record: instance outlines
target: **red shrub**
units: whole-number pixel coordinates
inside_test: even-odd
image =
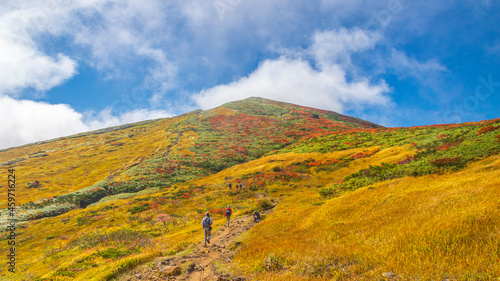
[[[406,158],[402,160],[397,162],[397,164],[401,165],[410,163],[411,162],[415,160],[416,158],[413,156],[407,156]]]
[[[461,163],[462,161],[462,157],[455,157],[451,158],[446,158],[436,159],[430,162],[430,163],[439,167],[446,166],[456,166],[456,165]]]
[[[489,132],[494,131],[500,128],[500,126],[498,127],[491,125],[492,126],[487,126],[482,128],[478,131],[478,135],[479,135]]]
[[[155,210],[156,212],[159,208],[159,206],[158,202],[154,201],[156,202],[152,202],[149,204],[151,209]]]
[[[212,209],[208,211],[213,215],[224,215],[225,211],[226,210],[220,209]]]

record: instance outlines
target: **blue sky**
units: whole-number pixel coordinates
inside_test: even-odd
[[[500,117],[500,24],[500,3],[494,0],[462,1],[445,0],[432,2],[395,0],[373,1],[356,0],[350,1],[329,0],[307,1],[265,0],[148,0],[79,0],[17,1],[5,0],[0,9],[0,149],[101,128],[150,119],[173,116],[200,108],[209,109],[227,102],[257,96],[329,110],[361,118],[387,126],[408,126],[475,121]]]

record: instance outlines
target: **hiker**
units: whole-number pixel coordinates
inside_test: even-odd
[[[239,187],[240,191],[242,188],[242,184],[240,182]]]
[[[213,221],[211,217],[210,218],[210,213],[207,211],[202,221],[202,225],[204,230],[204,244],[206,247],[207,243],[210,243],[211,233],[211,229],[212,229],[211,225],[213,224]]]
[[[232,186],[231,185],[231,181],[229,184],[229,188],[230,190]]]
[[[226,210],[225,215],[227,218],[227,225],[229,228],[230,219],[231,213],[232,215],[232,210],[230,206],[231,205],[228,205]]]
[[[256,222],[256,223],[260,221],[261,220],[260,215],[257,211],[254,211],[253,216],[254,222]]]

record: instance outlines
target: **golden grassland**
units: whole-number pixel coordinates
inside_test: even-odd
[[[289,280],[298,273],[309,277],[296,280],[319,280],[327,271],[338,280],[351,278],[368,280],[381,279],[384,273],[391,273],[405,280],[449,279],[454,280],[496,280],[500,275],[500,190],[500,157],[492,156],[482,161],[471,164],[467,169],[457,173],[424,176],[417,178],[409,177],[376,184],[327,201],[323,204],[314,204],[318,199],[316,193],[305,190],[287,198],[276,209],[273,215],[251,230],[232,267],[235,271],[246,274],[256,273],[256,280]],[[272,265],[266,271],[265,260]]]
[[[145,263],[155,257],[165,255],[174,254],[190,249],[194,243],[199,243],[201,234],[198,225],[203,215],[196,212],[197,208],[206,201],[203,197],[196,197],[186,201],[179,207],[174,204],[165,204],[157,209],[143,212],[138,216],[131,215],[129,209],[145,201],[137,201],[152,195],[143,195],[135,198],[136,200],[117,200],[84,209],[77,210],[55,217],[32,221],[26,228],[22,228],[18,233],[17,242],[17,258],[20,264],[19,271],[11,280],[33,280],[37,278],[53,280],[106,280],[122,269],[141,263]],[[156,232],[156,236],[147,236],[141,245],[137,245],[138,251],[119,259],[100,257],[97,253],[108,248],[130,249],[130,243],[134,246],[141,237],[123,236],[129,241],[114,240],[110,238],[109,242],[98,243],[91,247],[71,246],[77,241],[91,242],[94,234],[110,235],[120,231]],[[174,218],[165,226],[154,221],[155,216],[162,213],[175,214],[180,218]],[[214,231],[224,224],[222,216],[215,216],[216,226]],[[78,218],[88,217],[89,222],[84,225],[78,224]],[[92,264],[89,268],[83,269],[80,274],[78,269],[83,267],[82,264]],[[67,275],[75,272],[78,273],[73,276]],[[216,201],[211,204],[221,204]],[[7,273],[4,268],[1,273]],[[153,194],[153,197],[162,195]]]
[[[326,153],[284,153],[267,156],[228,168],[217,173],[159,190],[146,189],[134,195],[121,194],[92,205],[54,217],[39,219],[19,226],[17,241],[18,274],[8,275],[10,280],[110,280],[119,273],[139,264],[146,264],[156,257],[187,253],[202,240],[200,222],[205,210],[220,210],[231,204],[236,218],[259,209],[263,199],[278,203],[273,212],[239,239],[243,243],[230,264],[221,265],[220,269],[231,274],[249,276],[259,280],[375,280],[390,276],[406,280],[497,280],[500,276],[500,156],[491,156],[469,164],[464,170],[418,177],[408,177],[376,183],[328,200],[317,193],[322,188],[341,182],[346,176],[372,165],[398,162],[415,153],[409,146],[395,146],[388,148],[376,146]],[[181,116],[98,135],[88,135],[40,145],[15,148],[0,152],[0,162],[21,158],[27,159],[16,164],[19,203],[23,203],[77,190],[91,185],[114,174],[116,180],[128,180],[123,171],[149,157],[154,157],[169,152],[179,158],[194,153],[188,150],[199,136],[180,122],[185,118]],[[341,158],[367,151],[378,151],[371,156],[354,159],[335,171],[310,168],[310,172],[285,181],[275,180],[251,190],[246,185],[242,191],[228,190],[228,183],[284,169],[312,159],[317,162]],[[24,188],[25,183],[39,180],[43,187],[37,190]],[[224,223],[223,215],[215,213],[215,233]],[[234,115],[234,110],[218,108],[216,114]],[[175,194],[183,190],[192,190],[185,198]],[[7,275],[7,268],[1,267],[0,277]],[[157,219],[168,214],[168,220],[163,223]],[[48,156],[28,158],[42,152]],[[177,121],[179,125],[175,130],[170,129]],[[145,209],[134,213],[142,205]]]
[[[164,119],[126,129],[106,133],[98,135],[88,134],[84,136],[33,146],[26,146],[9,149],[0,153],[0,163],[8,160],[22,158],[27,159],[14,165],[5,166],[1,167],[6,170],[12,167],[16,169],[18,203],[34,202],[40,199],[72,192],[90,186],[112,174],[117,174],[117,180],[123,179],[123,171],[132,165],[140,162],[146,157],[152,157],[158,154],[164,153],[166,148],[174,142],[176,136],[175,132],[164,131],[169,125],[182,119],[183,117]],[[38,180],[42,188],[32,189],[25,188],[26,184]],[[45,153],[48,156],[31,158],[28,156]],[[6,205],[6,197],[1,197],[0,205]]]
[[[150,203],[161,196],[170,194],[169,189],[128,199],[116,200],[83,209],[77,210],[55,217],[32,221],[19,230],[17,241],[18,260],[21,260],[19,280],[39,277],[65,280],[70,277],[57,275],[57,271],[63,272],[76,268],[87,257],[92,257],[92,264],[97,265],[74,277],[81,280],[88,278],[99,280],[103,276],[111,275],[124,264],[131,265],[149,260],[153,257],[169,253],[172,254],[189,248],[192,243],[199,242],[199,222],[205,210],[222,208],[231,203],[235,209],[235,216],[250,212],[256,203],[255,198],[236,198],[227,195],[227,176],[240,177],[245,173],[269,170],[278,163],[284,165],[309,158],[326,159],[360,151],[363,149],[326,154],[297,154],[290,153],[278,156],[271,156],[256,160],[202,179],[179,185],[178,188],[189,185],[207,186],[204,193],[194,194],[190,199],[161,205],[157,210],[149,210],[137,216],[131,215],[130,209],[145,202]],[[155,237],[138,252],[119,260],[106,260],[94,254],[111,246],[124,246],[117,242],[107,243],[86,249],[68,246],[74,241],[93,233],[110,233],[120,229],[156,232],[159,236]],[[166,227],[154,222],[154,216],[165,213],[180,216]],[[222,225],[223,217],[216,215],[216,225]],[[332,182],[339,179],[335,175],[322,181]],[[257,197],[267,196],[262,191],[249,195]],[[87,218],[88,223],[80,225],[78,219]],[[242,195],[250,192],[245,190]],[[191,137],[188,133],[184,137]]]
[[[201,238],[199,223],[205,210],[222,209],[228,204],[232,204],[236,216],[246,214],[255,209],[259,198],[267,197],[266,191],[270,192],[275,200],[280,201],[277,211],[258,227],[266,226],[267,234],[261,232],[255,238],[251,232],[241,253],[239,260],[247,254],[244,249],[262,238],[269,239],[268,243],[273,243],[274,228],[281,230],[288,229],[293,230],[293,225],[285,224],[280,220],[288,218],[294,212],[301,210],[295,216],[307,218],[312,211],[317,209],[314,204],[323,200],[317,196],[317,188],[337,182],[346,174],[370,165],[396,161],[410,152],[404,147],[398,147],[381,150],[370,158],[354,160],[350,166],[332,173],[318,172],[308,180],[296,182],[291,186],[280,182],[255,192],[245,190],[237,194],[230,194],[227,189],[228,177],[239,178],[248,173],[270,171],[276,165],[285,166],[311,158],[318,160],[337,158],[367,150],[359,148],[347,151],[323,154],[316,153],[298,154],[291,153],[269,156],[236,166],[213,175],[184,184],[179,184],[177,188],[189,185],[206,186],[205,192],[192,195],[190,199],[175,201],[141,213],[137,216],[131,215],[130,209],[145,202],[150,203],[156,199],[172,193],[175,188],[165,190],[128,199],[115,200],[58,216],[34,221],[20,231],[17,250],[22,263],[18,280],[29,278],[48,278],[56,280],[74,279],[79,280],[102,280],[110,278],[115,274],[136,264],[145,263],[155,257],[174,254],[190,249],[194,243],[199,243]],[[120,230],[147,231],[158,234],[148,240],[139,250],[119,259],[107,259],[100,257],[97,253],[111,247],[124,248],[131,246],[118,241],[113,241],[86,248],[71,245],[96,233],[109,234]],[[245,261],[239,270],[266,272],[262,267],[268,255],[260,256],[252,255],[254,259]],[[165,226],[153,220],[159,214],[174,214],[178,216]],[[295,238],[279,242],[282,248],[268,245],[278,251],[288,252],[287,246],[300,241]],[[82,267],[82,260],[84,265],[90,261],[93,266],[85,268],[73,276],[65,276]],[[215,232],[223,223],[223,217],[215,214],[216,223]],[[88,218],[88,222],[80,225],[77,219]],[[256,251],[266,253],[261,246],[255,246]],[[324,223],[322,218],[317,222],[311,220],[312,225]],[[299,231],[304,234],[312,230],[306,229]],[[296,258],[300,259],[300,253],[294,250],[297,254]],[[288,237],[285,232],[281,237]]]
[[[199,179],[193,180],[192,183],[202,185],[207,185],[226,186],[231,180],[240,178],[247,174],[256,173],[264,171],[269,171],[276,166],[289,166],[294,163],[304,161],[311,158],[316,160],[337,159],[348,155],[380,148],[375,146],[368,148],[359,148],[347,150],[328,153],[305,153],[297,154],[293,152],[268,156],[234,166],[226,169],[218,173]],[[404,147],[391,147],[378,152],[368,161],[366,158],[354,160],[349,167],[343,168],[341,173],[325,173],[327,172],[318,173],[315,181],[317,185],[325,186],[342,180],[345,176],[364,168],[366,168],[370,165],[379,165],[383,162],[389,163],[393,163],[408,155],[413,154]],[[311,181],[308,185],[312,186]]]

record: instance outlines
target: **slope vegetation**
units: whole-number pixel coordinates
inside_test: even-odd
[[[208,253],[200,246],[202,239],[200,220],[208,209],[213,215],[217,244],[232,249],[221,258],[212,258],[208,277],[223,277],[230,281],[235,276],[258,280],[415,279],[486,280],[500,277],[499,211],[500,119],[474,123],[407,128],[385,128],[360,120],[329,112],[261,99],[252,98],[208,111],[199,111],[174,118],[145,122],[2,151],[0,155],[3,169],[15,168],[18,176],[18,207],[17,253],[22,260],[15,275],[2,269],[3,276],[13,280],[124,280],[136,278],[135,272],[153,272],[162,278],[178,279],[201,275],[187,261],[174,276],[164,276],[162,262],[195,259]],[[233,207],[235,221],[246,221],[253,211],[266,212],[263,220],[234,237],[223,239],[234,230],[225,228],[223,212],[228,203]],[[235,184],[242,184],[243,189],[235,189]]]

